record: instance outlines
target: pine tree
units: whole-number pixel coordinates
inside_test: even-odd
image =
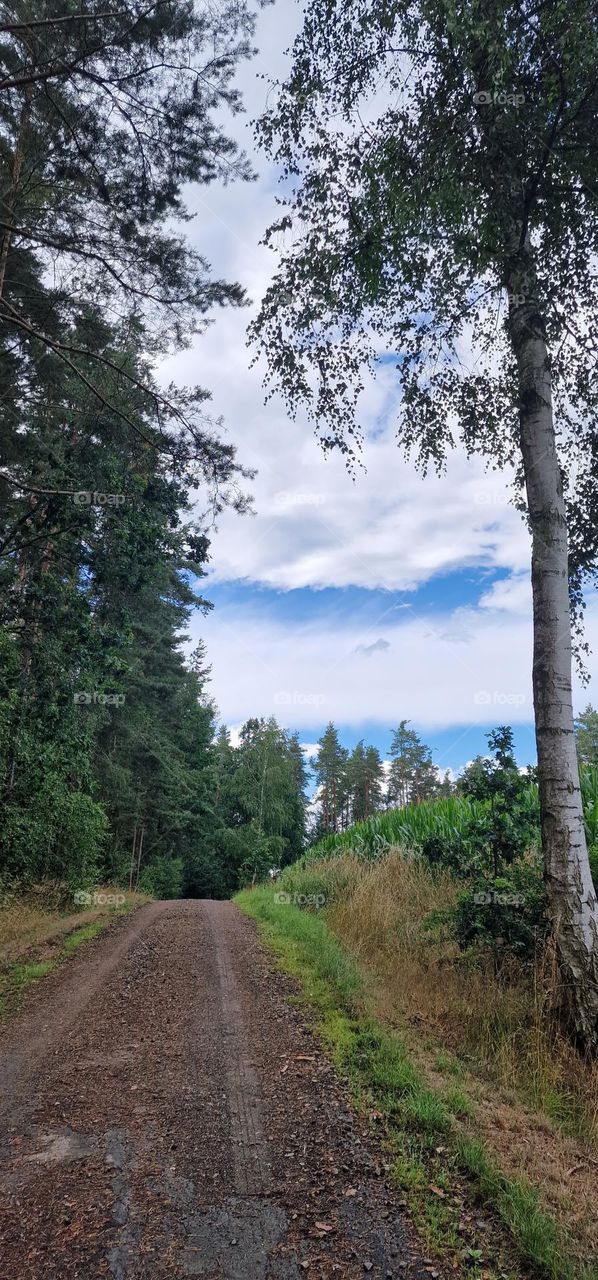
[[[366,747],[361,739],[350,755],[347,766],[347,773],[350,796],[351,821],[357,822],[368,818],[380,808],[382,800],[382,791],[383,769],[379,753],[375,747],[370,746]]]
[[[430,750],[421,740],[416,731],[408,727],[409,721],[403,720],[394,732],[389,754],[391,758],[387,794],[387,802],[389,806],[402,807],[408,803],[429,798],[438,791],[438,777],[436,768],[432,762]]]
[[[318,752],[314,762],[314,773],[319,792],[319,799],[321,811],[321,827],[324,832],[336,832],[340,824],[346,787],[345,779],[348,753],[340,744],[335,726],[331,721],[318,742]]]

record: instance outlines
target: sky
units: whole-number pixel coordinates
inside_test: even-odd
[[[395,441],[398,395],[393,365],[386,361],[365,391],[359,408],[366,437],[361,469],[352,480],[340,455],[323,455],[306,420],[290,421],[280,398],[264,399],[263,367],[252,365],[245,330],[276,266],[275,255],[259,243],[276,212],[277,171],[254,149],[251,122],[267,105],[268,79],[285,76],[286,50],[300,21],[300,9],[288,0],[280,0],[260,12],[256,36],[259,56],[239,70],[238,83],[244,96],[247,114],[232,121],[230,130],[252,156],[256,182],[189,190],[186,197],[194,218],[187,228],[189,239],[211,263],[215,274],[241,282],[253,304],[248,309],[222,311],[190,348],[166,360],[160,376],[211,388],[213,416],[223,416],[226,438],[236,444],[239,460],[259,473],[251,483],[255,515],[223,514],[212,537],[210,572],[200,589],[215,605],[207,618],[197,611],[191,621],[192,646],[203,637],[212,667],[212,691],[223,721],[235,732],[249,716],[274,716],[312,748],[329,720],[335,721],[344,744],[351,749],[362,737],[386,754],[395,725],[407,718],[431,747],[435,764],[454,773],[486,747],[486,735],[497,723],[513,725],[518,759],[522,765],[535,761],[531,685],[531,636],[530,541],[524,522],[509,502],[509,475],[486,470],[482,461],[455,450],[443,475],[423,478],[400,452]],[[598,687],[598,609],[593,598],[588,601],[586,634],[594,651],[589,660],[590,686],[574,677],[574,710],[582,710]]]

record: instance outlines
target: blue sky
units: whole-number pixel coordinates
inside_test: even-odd
[[[209,577],[199,587],[216,606],[206,619],[198,613],[192,620],[192,638],[204,637],[212,669],[212,691],[224,720],[235,732],[249,715],[272,715],[312,745],[332,718],[349,748],[362,737],[387,751],[390,730],[403,718],[409,719],[432,748],[439,767],[456,771],[485,746],[485,734],[498,723],[512,723],[521,764],[535,759],[531,689],[531,601],[529,581],[530,544],[524,523],[509,501],[511,475],[486,470],[483,461],[455,449],[443,475],[422,477],[400,453],[395,440],[398,403],[395,356],[383,360],[375,381],[367,382],[358,408],[365,437],[363,468],[352,481],[340,456],[322,454],[305,419],[290,420],[276,396],[265,403],[260,365],[251,367],[245,329],[275,267],[275,256],[259,242],[276,213],[277,174],[261,155],[254,156],[256,183],[189,191],[188,204],[195,216],[187,233],[218,273],[243,283],[253,304],[251,309],[219,312],[210,328],[185,351],[165,362],[162,376],[211,388],[213,416],[223,415],[227,439],[235,443],[241,462],[259,471],[253,483],[255,515],[240,517],[226,511],[213,534]],[[233,131],[248,150],[253,148],[251,120],[265,108],[268,77],[285,75],[287,49],[301,11],[287,0],[261,10],[257,33],[258,57],[239,72],[248,114],[233,121]],[[593,656],[589,690],[575,682],[575,706],[579,711],[593,695],[598,669]],[[587,611],[587,636],[596,649],[598,619],[593,599]]]

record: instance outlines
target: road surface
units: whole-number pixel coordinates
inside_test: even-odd
[[[292,999],[294,984],[275,971],[250,922],[230,902],[188,901],[150,904],[116,924],[33,990],[18,1016],[4,1024],[0,1037],[0,1276],[17,1280],[184,1280],[188,1277],[230,1280],[289,1280],[372,1276],[413,1280],[439,1273],[418,1252],[377,1153],[349,1108],[347,1094]]]

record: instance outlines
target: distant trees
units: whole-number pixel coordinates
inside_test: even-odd
[[[304,851],[305,839],[308,771],[298,737],[281,728],[273,717],[267,720],[252,718],[241,729],[238,747],[231,746],[226,729],[220,730],[215,747],[216,781],[216,826],[213,839],[213,847],[221,868],[223,885],[228,893],[242,884],[263,878],[270,867],[283,866],[296,859]]]
[[[384,807],[399,807],[440,794],[450,794],[452,785],[448,774],[441,780],[430,750],[404,719],[393,734],[389,753],[391,765],[385,766],[377,748],[360,740],[350,754],[341,744],[336,726],[330,721],[318,743],[318,751],[314,760],[318,814],[311,838],[314,842],[326,834],[344,829],[351,824],[366,819]]]
[[[598,712],[589,703],[575,720],[575,731],[577,751],[580,762],[589,765],[598,766]]]
[[[363,739],[355,747],[347,762],[347,789],[349,797],[351,822],[365,820],[381,808],[383,800],[383,784],[384,774],[382,762],[377,748],[372,746],[364,747]]]
[[[430,750],[421,740],[417,732],[408,727],[410,722],[403,720],[394,732],[390,749],[391,765],[389,770],[387,800],[388,805],[400,807],[411,802],[426,799],[437,793],[439,786],[438,772],[432,761]]]
[[[348,751],[341,746],[335,726],[330,722],[318,743],[318,752],[314,761],[314,773],[319,795],[320,811],[319,827],[322,833],[335,832],[348,821],[348,806],[347,769]]]

